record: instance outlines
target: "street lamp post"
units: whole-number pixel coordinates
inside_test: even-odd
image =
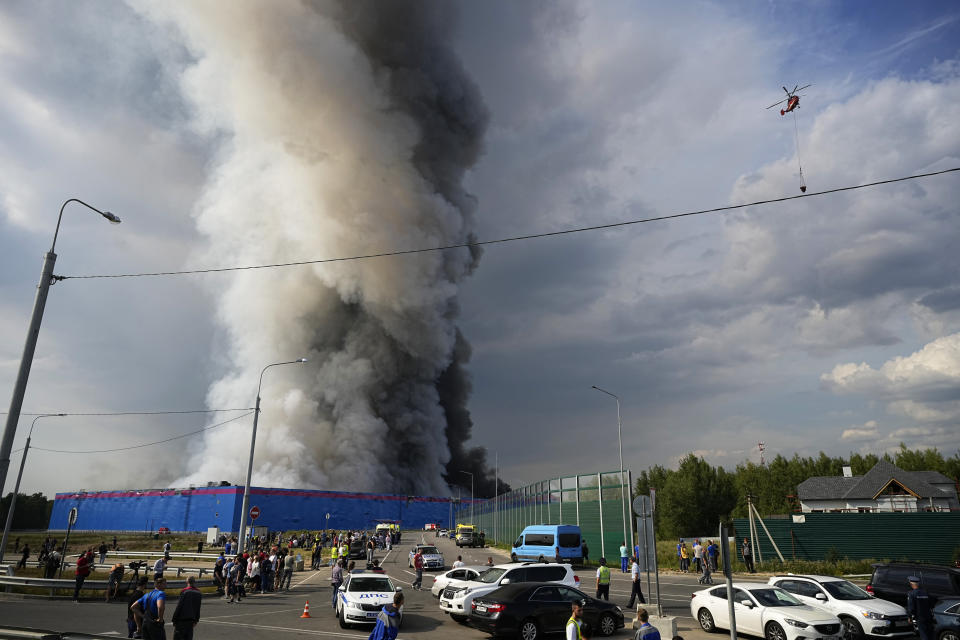
[[[260,393],[262,385],[263,375],[267,369],[276,366],[305,363],[307,362],[306,358],[302,358],[292,361],[273,363],[266,366],[262,370],[260,376],[256,400],[249,458],[241,510],[241,521],[239,535],[239,547],[238,552],[242,554],[246,546],[246,523],[253,464],[254,458],[256,437],[261,398]]]
[[[66,415],[65,413],[59,413],[55,414],[45,414],[36,416],[32,422],[24,448],[19,471],[9,507],[2,537],[0,541],[0,563],[3,562],[4,557],[14,516],[14,511],[27,455],[29,449],[34,426],[39,419],[46,417],[62,417]]]
[[[626,505],[627,504],[623,461],[622,452],[622,437],[620,404],[620,400],[618,396],[593,384],[592,388],[610,396],[616,400],[617,410],[618,432],[618,446],[620,466],[620,489],[622,500],[623,532],[624,538],[624,542],[632,556],[633,544],[633,524],[632,519]],[[629,524],[630,534],[628,538],[627,534],[628,520]]]
[[[54,278],[53,269],[56,261],[55,246],[64,209],[70,202],[75,202],[99,214],[112,223],[117,224],[121,222],[119,217],[107,211],[102,211],[76,198],[72,198],[65,201],[61,207],[50,251],[45,254],[40,281],[38,286],[30,322],[3,435],[0,441],[0,490],[4,486],[9,464],[12,447],[35,351],[49,288]]]
[[[466,474],[470,475],[471,479],[471,506],[470,510],[471,516],[471,524],[475,525],[474,512],[474,474],[470,472],[461,470],[460,472]]]

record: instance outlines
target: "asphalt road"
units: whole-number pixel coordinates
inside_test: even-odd
[[[287,638],[314,637],[367,638],[371,627],[341,630],[332,609],[328,568],[318,572],[307,571],[294,574],[293,587],[289,593],[254,595],[235,605],[213,596],[204,598],[201,621],[196,630],[196,638],[232,640],[244,639],[283,640]],[[486,634],[453,621],[439,609],[438,603],[429,590],[434,572],[426,571],[424,577],[424,591],[415,591],[411,588],[415,573],[408,565],[408,551],[423,535],[426,542],[436,544],[444,554],[448,567],[460,554],[467,564],[484,564],[489,556],[497,563],[507,560],[506,553],[492,549],[458,549],[452,540],[434,538],[434,533],[404,532],[403,542],[391,551],[378,556],[389,575],[403,586],[406,598],[401,638],[488,638]],[[5,625],[35,628],[63,632],[76,632],[126,637],[125,603],[105,603],[101,600],[88,600],[77,604],[68,600],[24,599],[0,599],[0,621]],[[665,614],[679,616],[680,633],[686,638],[707,638],[689,615],[690,594],[699,588],[695,575],[661,574],[660,584]],[[625,607],[630,595],[629,577],[614,569],[610,600]],[[583,592],[594,595],[595,570],[579,570]],[[310,602],[311,619],[300,618],[306,600]],[[633,631],[628,628],[617,632],[614,638],[632,637]],[[176,601],[172,600],[167,617],[168,621]],[[632,622],[632,614],[627,612],[627,626]],[[168,638],[172,638],[172,629],[168,622]],[[643,592],[650,599],[644,581]]]

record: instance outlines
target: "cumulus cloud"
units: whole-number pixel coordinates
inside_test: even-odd
[[[876,422],[871,420],[859,427],[855,427],[844,429],[841,435],[841,440],[875,440],[879,437],[878,426]]]

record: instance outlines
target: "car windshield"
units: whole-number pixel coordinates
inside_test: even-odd
[[[489,584],[495,583],[507,570],[500,568],[492,568],[485,571],[475,578],[473,580]]]
[[[348,591],[353,592],[390,592],[394,591],[394,586],[391,580],[387,577],[379,577],[371,576],[369,577],[352,577],[349,583]]]
[[[759,602],[761,606],[775,607],[802,606],[802,603],[790,594],[778,588],[759,588],[750,590],[751,595]]]
[[[834,598],[838,600],[860,600],[869,599],[871,596],[866,592],[855,585],[847,581],[831,581],[821,583],[821,586]]]
[[[428,546],[424,547],[420,547],[420,552],[425,555],[435,555],[440,554],[436,547]]]

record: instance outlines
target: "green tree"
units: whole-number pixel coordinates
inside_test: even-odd
[[[677,471],[667,476],[664,487],[657,494],[658,530],[659,536],[671,538],[696,535],[715,530],[720,519],[727,519],[736,502],[735,485],[730,475],[721,468],[717,468],[691,453],[682,459]]]
[[[48,499],[41,492],[30,495],[18,493],[11,529],[47,529],[54,501]],[[12,496],[12,492],[0,499],[0,523],[5,523]]]

